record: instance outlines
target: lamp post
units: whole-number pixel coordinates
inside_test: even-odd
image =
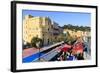
[[[40,42],[39,40],[36,44],[36,45],[39,50],[39,62],[40,60]]]

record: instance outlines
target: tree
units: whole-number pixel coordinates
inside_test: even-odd
[[[37,37],[33,37],[31,41],[31,44],[32,46],[37,48],[37,47],[36,43],[40,42],[40,45],[38,46],[42,47],[43,46],[42,42],[43,43],[42,39],[41,39]]]
[[[76,32],[77,30],[84,31],[90,31],[92,29],[88,26],[75,26],[71,24],[66,25],[62,26],[63,29],[75,30]]]

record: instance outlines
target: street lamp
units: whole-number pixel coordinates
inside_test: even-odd
[[[39,40],[36,44],[36,46],[39,50],[39,62],[40,60],[40,46],[41,42]]]

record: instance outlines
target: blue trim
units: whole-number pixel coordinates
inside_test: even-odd
[[[22,59],[22,63],[26,63],[33,62],[36,58],[40,58],[38,57],[43,55],[43,53],[37,53],[35,54],[34,54],[25,58]]]

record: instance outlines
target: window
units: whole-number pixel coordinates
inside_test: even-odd
[[[44,38],[44,33],[43,36]]]
[[[35,36],[38,37],[38,35]]]
[[[37,26],[36,29],[37,30],[38,30]]]

